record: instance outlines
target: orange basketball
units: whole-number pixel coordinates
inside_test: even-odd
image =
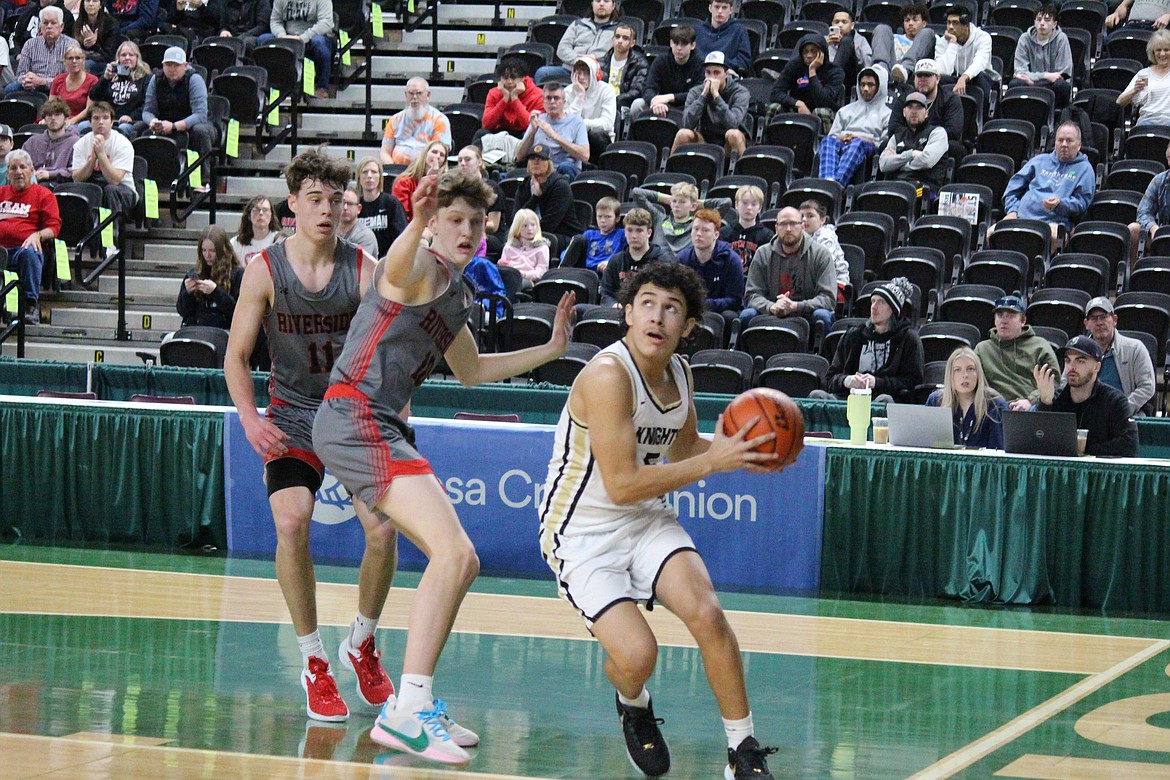
[[[722,424],[725,435],[732,436],[755,417],[760,418],[748,433],[746,438],[750,439],[775,431],[776,438],[763,444],[758,448],[759,452],[779,454],[780,458],[772,468],[777,471],[793,463],[804,446],[804,422],[802,413],[798,405],[784,393],[770,388],[753,388],[735,397],[724,412]]]

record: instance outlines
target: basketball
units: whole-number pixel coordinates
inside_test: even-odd
[[[734,397],[723,414],[722,426],[725,435],[732,436],[756,417],[760,418],[745,437],[750,439],[775,431],[776,438],[759,446],[757,452],[778,454],[781,458],[772,466],[772,470],[777,471],[793,463],[804,446],[804,424],[802,412],[797,404],[783,392],[769,388],[754,388]]]

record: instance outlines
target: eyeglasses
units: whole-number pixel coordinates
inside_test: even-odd
[[[784,221],[776,223],[777,227],[787,229],[795,228],[799,228],[803,226],[803,223],[799,221]]]
[[[253,207],[252,213],[256,213],[261,214],[271,213],[271,208],[267,207]]]
[[[1111,319],[1113,315],[1104,313],[1099,313],[1097,314],[1093,314],[1086,317],[1086,320],[1090,322],[1102,322]]]

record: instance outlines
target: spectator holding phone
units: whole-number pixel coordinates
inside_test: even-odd
[[[197,325],[230,329],[232,319],[242,280],[244,269],[239,263],[230,243],[230,238],[222,227],[212,225],[204,230],[199,241],[195,267],[188,272],[182,283],[177,300],[177,311],[182,317],[183,327]]]
[[[141,121],[146,91],[151,72],[149,65],[142,59],[139,48],[133,41],[125,41],[118,47],[115,59],[106,65],[100,78],[91,91],[87,107],[87,114],[95,102],[108,102],[115,110],[115,129],[129,138],[135,123]]]

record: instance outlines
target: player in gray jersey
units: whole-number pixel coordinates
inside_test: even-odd
[[[495,196],[481,178],[460,171],[424,177],[412,197],[413,220],[393,244],[376,272],[373,288],[361,303],[344,350],[334,368],[331,385],[316,418],[312,435],[317,453],[350,493],[385,516],[429,557],[410,613],[402,676],[396,699],[385,704],[370,735],[376,741],[406,752],[453,764],[469,761],[432,690],[434,670],[463,597],[478,572],[478,559],[444,488],[412,444],[410,430],[399,414],[441,356],[464,386],[500,380],[521,374],[564,353],[570,335],[574,297],[566,294],[559,303],[551,340],[545,345],[508,353],[480,355],[466,320],[473,303],[462,280],[462,272],[478,250],[483,234],[486,210]],[[431,248],[420,245],[425,227],[435,235]]]
[[[755,739],[738,643],[721,607],[702,559],[663,495],[715,473],[741,468],[761,472],[775,456],[753,451],[776,434],[744,439],[753,424],[744,425],[734,436],[724,436],[719,422],[713,442],[698,436],[690,372],[675,353],[681,339],[691,331],[702,314],[706,293],[701,279],[691,268],[675,263],[650,263],[626,279],[619,294],[627,332],[620,341],[596,355],[575,379],[559,421],[541,509],[541,550],[557,578],[559,593],[579,610],[606,653],[604,671],[616,689],[616,707],[631,762],[647,776],[657,777],[670,771],[670,755],[644,683],[653,675],[658,648],[655,636],[636,603],[657,601],[677,616],[696,640],[710,686],[722,716],[728,744],[725,780],[772,780],[765,757],[774,749],[761,747]]]
[[[309,548],[309,532],[315,496],[323,477],[323,466],[312,445],[312,421],[328,386],[330,371],[341,352],[363,294],[373,278],[374,260],[336,237],[342,196],[350,176],[349,166],[311,149],[294,158],[285,171],[289,191],[288,206],[298,218],[299,230],[284,243],[268,248],[245,272],[225,360],[227,382],[249,442],[265,462],[265,478],[277,533],[276,569],[305,664],[301,676],[309,718],[336,722],[348,718],[348,707],[339,694],[317,626],[314,570]],[[365,532],[366,545],[360,569],[357,615],[338,650],[342,666],[356,673],[358,697],[373,707],[393,700],[394,687],[381,662],[374,635],[391,583],[396,563],[396,529],[380,520],[355,496],[354,506]],[[263,418],[257,412],[248,360],[262,326],[266,329],[272,362],[269,406]],[[464,739],[479,739],[467,731]]]

